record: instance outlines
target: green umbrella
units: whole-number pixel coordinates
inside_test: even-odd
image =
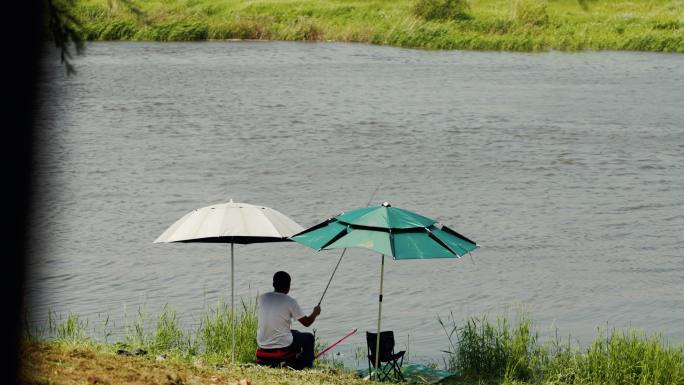
[[[394,260],[409,259],[457,258],[479,247],[475,242],[445,226],[436,227],[437,221],[404,209],[396,208],[386,202],[379,206],[365,207],[338,215],[293,236],[290,239],[314,249],[363,248],[375,251],[382,254],[381,265],[379,305],[378,314],[376,350],[379,352],[384,270],[384,255],[392,256]],[[378,367],[379,354],[375,355],[375,367]]]

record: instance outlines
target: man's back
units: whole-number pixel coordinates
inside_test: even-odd
[[[277,292],[269,292],[260,296],[258,303],[258,319],[257,342],[259,347],[268,349],[289,347],[293,341],[293,337],[291,331],[291,319],[297,320],[305,316],[305,315],[296,300],[286,294]]]

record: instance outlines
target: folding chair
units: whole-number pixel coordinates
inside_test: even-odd
[[[394,352],[394,344],[395,346],[394,336],[392,331],[382,331],[380,334],[380,348],[378,364],[374,378],[383,381],[388,380],[401,381],[405,380],[401,370],[405,351]],[[375,365],[375,360],[377,333],[366,332],[366,336],[368,349],[368,358],[369,372],[373,373],[373,369]]]

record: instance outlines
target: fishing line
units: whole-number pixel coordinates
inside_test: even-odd
[[[477,264],[475,263],[471,253],[472,252],[468,251],[468,254],[471,260],[471,262],[474,266],[475,265]]]
[[[329,280],[319,301],[317,306],[320,306],[325,295],[334,276],[340,264],[342,259],[345,254],[347,249],[345,248],[344,248],[339,258],[335,267]],[[379,189],[382,184],[382,179],[381,181],[376,187],[371,195],[371,196],[366,205],[366,207],[370,206],[371,203],[375,195]]]

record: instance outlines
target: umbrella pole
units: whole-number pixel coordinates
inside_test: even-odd
[[[232,364],[235,364],[235,335],[236,319],[234,303],[234,244],[235,243],[231,242],[231,309],[232,331],[232,336],[231,340],[232,344]]]
[[[377,329],[376,341],[375,358],[375,375],[376,373],[375,379],[378,380],[378,371],[380,348],[380,341],[381,325],[382,303],[383,295],[382,297],[383,289],[384,267],[384,254],[382,255],[381,264],[380,289],[379,300],[378,314]]]

